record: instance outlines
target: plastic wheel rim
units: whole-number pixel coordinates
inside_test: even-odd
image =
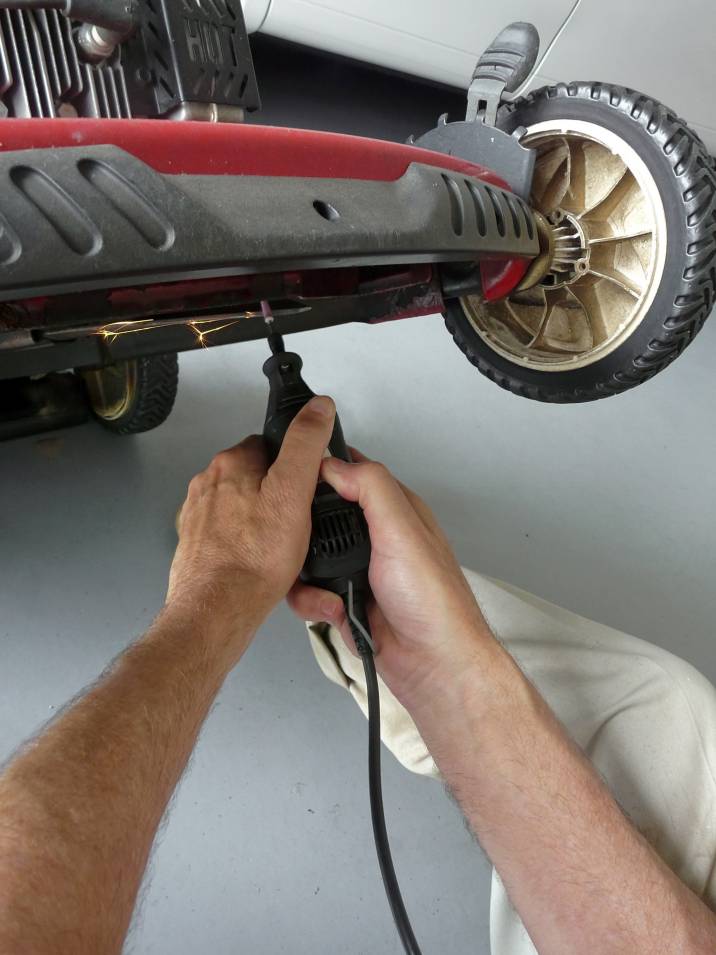
[[[114,421],[126,414],[134,401],[137,383],[137,363],[133,360],[116,363],[107,367],[86,372],[83,375],[89,394],[91,406],[96,415],[106,421]]]
[[[642,322],[652,304],[663,275],[667,244],[666,221],[663,204],[654,178],[635,150],[617,135],[593,123],[566,120],[539,123],[529,127],[521,142],[538,150],[531,202],[534,208],[553,221],[563,215],[560,253],[555,252],[552,271],[537,285],[498,302],[485,303],[476,295],[461,299],[462,310],[479,336],[497,353],[519,365],[541,371],[565,371],[585,367],[607,356],[622,344]]]

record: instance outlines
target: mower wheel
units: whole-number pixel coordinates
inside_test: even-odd
[[[536,285],[527,281],[506,299],[487,303],[479,296],[468,296],[449,302],[445,321],[457,344],[479,370],[508,390],[535,400],[566,403],[593,400],[619,393],[651,378],[678,356],[700,330],[713,305],[716,279],[716,178],[713,161],[699,137],[662,104],[635,91],[612,85],[582,82],[543,88],[502,108],[497,124],[509,133],[524,127],[521,143],[538,151],[531,201],[549,238],[547,258],[542,269],[535,269]]]
[[[120,435],[135,434],[151,430],[164,422],[171,411],[176,397],[178,381],[178,359],[175,353],[165,355],[142,357],[119,362],[102,368],[81,372],[94,415],[103,426]]]

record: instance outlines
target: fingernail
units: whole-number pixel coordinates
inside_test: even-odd
[[[333,402],[330,398],[323,396],[316,396],[309,401],[307,406],[312,411],[324,417],[332,417],[334,414],[334,406]]]
[[[338,610],[338,605],[337,601],[327,600],[321,603],[320,607],[321,613],[325,620],[332,620],[336,617]]]
[[[348,465],[344,460],[331,456],[325,458],[324,467],[328,467],[328,468],[338,472],[344,471]]]

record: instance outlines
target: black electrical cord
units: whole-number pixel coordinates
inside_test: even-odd
[[[385,821],[382,796],[379,688],[366,606],[369,584],[370,543],[368,526],[358,504],[341,499],[327,484],[319,482],[312,506],[312,528],[311,543],[301,575],[303,581],[341,596],[357,650],[363,661],[366,679],[369,717],[369,787],[373,831],[382,878],[394,920],[406,955],[421,955],[403,901],[392,861]],[[276,332],[270,302],[262,300],[261,307],[272,355],[262,367],[271,384],[264,428],[264,437],[270,460],[276,461],[286,433],[297,413],[314,395],[301,376],[302,361],[296,353],[285,353],[283,338]],[[352,460],[337,416],[328,448],[330,454],[345,461]]]
[[[366,681],[368,706],[369,762],[369,786],[371,813],[375,845],[384,886],[395,924],[406,955],[421,955],[421,951],[414,935],[403,900],[392,860],[385,820],[382,792],[381,769],[381,748],[379,688],[367,616],[362,600],[354,603],[353,607],[347,607],[348,616],[356,647],[363,663]]]

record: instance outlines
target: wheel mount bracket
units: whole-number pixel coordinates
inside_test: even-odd
[[[535,66],[539,50],[539,35],[533,24],[519,22],[508,25],[484,52],[477,62],[467,96],[466,121],[448,123],[446,114],[440,117],[436,128],[417,138],[408,139],[411,144],[483,164],[497,172],[520,197],[529,200],[535,161],[534,152],[521,146],[519,140],[524,131],[519,129],[511,136],[496,126],[498,109],[506,94],[514,93],[528,78]]]

